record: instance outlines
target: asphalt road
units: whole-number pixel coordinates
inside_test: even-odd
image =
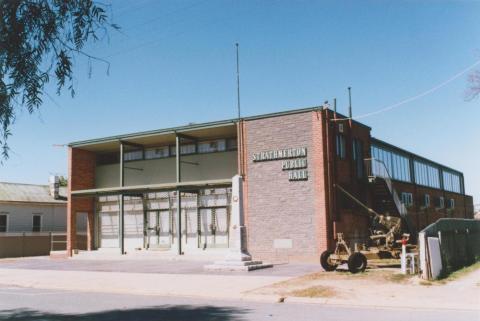
[[[293,321],[314,320],[329,321],[333,320],[344,321],[374,320],[405,321],[447,321],[480,320],[480,313],[477,311],[398,309],[345,307],[315,304],[281,303],[268,303],[237,301],[218,301],[183,298],[99,293],[89,293],[21,288],[0,286],[0,320],[25,321],[85,321],[89,320],[102,321],[173,321],[186,320],[211,321],[272,320]]]

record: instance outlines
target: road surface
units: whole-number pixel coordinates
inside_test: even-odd
[[[305,320],[338,321],[380,320],[399,321],[419,320],[424,321],[464,321],[475,321],[480,320],[480,311],[472,311],[444,309],[440,310],[417,309],[371,308],[324,305],[320,304],[282,303],[270,303],[239,301],[219,301],[189,298],[99,293],[91,293],[56,290],[47,290],[4,286],[0,286],[0,320],[23,321],[94,321],[164,321],[194,320],[203,321],[279,320],[286,321],[301,321]]]

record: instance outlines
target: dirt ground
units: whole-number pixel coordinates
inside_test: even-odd
[[[254,290],[251,294],[262,295],[276,295],[282,300],[288,300],[292,298],[305,298],[320,299],[324,302],[336,303],[353,302],[363,305],[369,303],[374,305],[407,306],[418,305],[423,302],[427,306],[447,306],[451,308],[476,309],[480,304],[480,263],[474,267],[455,277],[448,278],[444,280],[431,282],[425,281],[416,276],[404,275],[399,273],[399,269],[385,268],[368,268],[364,273],[352,274],[346,271],[324,272],[314,273],[294,278]]]

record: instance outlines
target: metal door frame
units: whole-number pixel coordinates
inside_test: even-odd
[[[144,249],[148,249],[152,248],[149,242],[149,236],[148,232],[149,228],[149,215],[152,211],[156,213],[155,217],[156,223],[157,235],[158,241],[155,248],[162,248],[166,249],[171,247],[173,243],[173,230],[172,226],[173,222],[172,215],[172,211],[169,209],[150,209],[144,211]],[[169,246],[162,247],[159,243],[160,237],[159,231],[161,218],[160,218],[161,212],[167,212],[169,217]]]
[[[198,243],[199,241],[198,247],[203,249],[210,248],[229,248],[229,242],[230,218],[231,220],[230,205],[219,205],[217,206],[202,206],[197,208],[198,218]],[[202,242],[203,233],[201,228],[203,223],[202,219],[201,210],[215,210],[218,209],[226,209],[227,220],[226,225],[227,223],[226,236],[227,240],[226,244],[222,244],[222,246],[217,246],[216,241],[216,233],[212,233],[213,235],[213,244],[209,245],[206,241]]]

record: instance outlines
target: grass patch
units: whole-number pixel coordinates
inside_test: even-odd
[[[334,290],[329,287],[321,286],[313,286],[307,288],[295,290],[288,293],[288,295],[298,297],[306,297],[313,298],[324,297],[322,298],[328,297],[332,297],[336,294]]]
[[[419,282],[420,285],[425,286],[431,286],[434,284],[430,281],[423,280]]]
[[[436,282],[441,283],[445,283],[459,279],[476,270],[480,268],[480,261],[477,261],[477,262],[473,264],[466,267],[464,267],[458,270],[453,272],[446,276],[437,280],[436,281]]]

